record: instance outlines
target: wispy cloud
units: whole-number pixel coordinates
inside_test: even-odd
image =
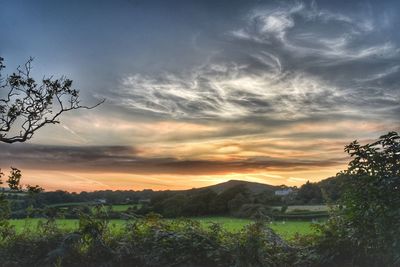
[[[382,40],[371,38],[379,30],[371,19],[361,16],[353,17],[318,8],[315,3],[308,5],[300,3],[288,4],[251,11],[245,18],[243,28],[232,30],[225,46],[226,50],[200,66],[179,72],[148,75],[138,73],[126,76],[109,97],[126,108],[179,119],[220,119],[245,118],[255,115],[283,120],[310,117],[320,114],[331,116],[346,113],[362,117],[369,113],[374,114],[379,110],[371,110],[367,108],[372,103],[383,103],[387,113],[388,98],[393,99],[392,107],[395,108],[400,97],[398,88],[373,85],[371,81],[379,80],[382,85],[386,77],[400,73],[397,65],[392,66],[400,57],[400,48],[391,40]],[[230,51],[239,45],[241,49],[239,58]]]
[[[157,77],[150,77],[137,74],[126,78],[121,86],[113,97],[127,108],[142,110],[166,116],[171,116],[177,118],[234,118],[250,116],[254,114],[273,116],[280,118],[290,118],[307,116],[309,112],[328,109],[335,111],[331,105],[340,94],[334,85],[330,85],[315,76],[299,72],[282,72],[279,59],[267,52],[262,52],[250,56],[271,71],[265,73],[259,72],[252,73],[252,68],[248,66],[241,66],[234,63],[230,64],[208,65],[194,70],[186,75],[180,75],[168,74]],[[320,101],[312,101],[316,99]]]

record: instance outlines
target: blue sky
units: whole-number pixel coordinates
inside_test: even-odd
[[[26,170],[27,174],[50,188],[62,187],[71,190],[92,190],[102,188],[184,188],[209,184],[233,178],[278,184],[300,184],[309,179],[315,181],[334,174],[345,166],[347,159],[342,146],[355,139],[369,141],[390,130],[399,130],[400,96],[400,35],[398,30],[400,2],[394,1],[64,1],[1,1],[0,22],[3,26],[0,36],[0,51],[9,72],[32,55],[35,59],[34,70],[36,77],[65,75],[74,80],[75,87],[81,90],[83,101],[90,104],[104,98],[107,102],[96,110],[77,112],[66,115],[59,126],[50,126],[40,132],[26,145],[1,146],[1,166],[17,165]],[[31,159],[40,154],[41,162]],[[79,164],[73,161],[74,156],[80,158]]]

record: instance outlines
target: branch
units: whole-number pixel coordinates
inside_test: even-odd
[[[23,68],[19,66],[16,72],[4,79],[1,78],[1,70],[6,67],[2,64],[3,60],[0,56],[0,89],[8,88],[8,92],[5,99],[0,99],[0,142],[9,143],[24,142],[30,139],[34,134],[37,131],[47,124],[55,124],[59,123],[58,119],[63,113],[74,110],[83,109],[93,109],[104,103],[105,98],[93,106],[88,106],[80,105],[79,91],[72,88],[72,80],[62,77],[58,79],[48,78],[43,78],[39,85],[30,75],[32,67],[31,64],[34,58],[31,58],[25,63]],[[13,128],[18,134],[11,134]],[[15,128],[21,128],[17,132]]]

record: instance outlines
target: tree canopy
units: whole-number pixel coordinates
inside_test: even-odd
[[[347,255],[352,260],[366,266],[373,266],[381,264],[385,266],[398,266],[400,262],[400,244],[399,239],[400,231],[400,136],[395,132],[390,132],[372,143],[363,145],[355,141],[346,146],[345,150],[352,158],[348,165],[348,169],[338,174],[343,182],[343,187],[345,191],[340,200],[341,208],[335,217],[331,218],[327,225],[325,236],[328,245],[338,254]]]

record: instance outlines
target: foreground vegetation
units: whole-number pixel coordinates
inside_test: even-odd
[[[207,228],[198,221],[192,220],[161,220],[157,215],[150,215],[145,218],[132,220],[120,231],[110,231],[109,221],[105,219],[96,219],[84,216],[79,220],[78,227],[74,232],[67,232],[57,227],[54,221],[46,221],[34,232],[25,231],[18,234],[10,232],[0,245],[0,254],[3,266],[25,266],[29,265],[44,266],[64,265],[69,266],[202,266],[284,266],[307,265],[313,264],[313,259],[302,253],[300,247],[288,243],[282,239],[271,230],[264,221],[257,221],[247,225],[239,231],[235,232],[227,231],[218,224],[208,224]]]
[[[279,221],[275,222],[268,222],[267,226],[273,230],[280,236],[287,240],[292,239],[298,235],[305,235],[314,233],[315,231],[312,226],[313,224],[308,221]],[[199,222],[201,227],[205,229],[214,224],[219,224],[224,231],[231,232],[238,232],[255,221],[254,220],[237,218],[221,217],[201,217],[199,218],[191,218],[194,222]],[[40,228],[46,221],[45,219],[37,218],[30,218],[28,219],[18,219],[10,220],[10,224],[15,227],[16,233],[20,234],[24,232],[40,232]],[[58,229],[65,231],[75,231],[79,229],[79,219],[56,219],[55,223]],[[117,233],[123,230],[131,222],[128,220],[116,220],[114,219],[109,221],[110,232]],[[170,221],[176,219],[164,219]]]

